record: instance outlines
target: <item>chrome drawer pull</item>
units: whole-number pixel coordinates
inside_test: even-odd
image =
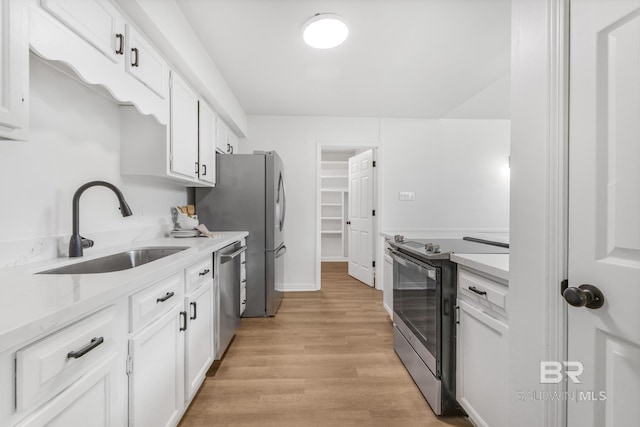
[[[168,292],[164,297],[158,298],[156,299],[157,303],[164,302],[166,301],[175,295],[174,292]]]
[[[82,357],[95,348],[100,345],[104,342],[104,338],[100,337],[96,338],[94,337],[89,344],[81,349],[76,351],[72,351],[67,354],[67,359],[72,358],[76,359]]]
[[[204,270],[198,274],[200,275],[198,276],[203,276],[209,273],[210,271],[210,269],[206,269]]]
[[[469,286],[468,289],[473,292],[479,295],[485,295],[488,293],[485,291],[480,290],[473,286]]]

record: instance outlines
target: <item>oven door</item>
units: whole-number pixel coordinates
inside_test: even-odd
[[[441,296],[440,273],[438,268],[399,252],[391,249],[390,253],[394,261],[393,296],[394,322],[400,331],[436,377],[440,374],[438,370],[440,329],[440,302]],[[415,342],[411,335],[415,337],[420,343]]]

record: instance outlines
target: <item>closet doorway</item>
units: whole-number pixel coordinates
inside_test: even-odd
[[[336,151],[322,150],[321,155],[320,174],[319,178],[321,197],[320,203],[321,241],[321,258],[323,262],[332,261],[347,262],[349,251],[348,235],[349,209],[349,201],[348,160],[356,154],[355,150]]]
[[[376,208],[377,204],[377,183],[375,171],[376,148],[374,146],[342,147],[318,145],[318,251],[317,268],[319,273],[322,262],[346,262],[349,275],[372,287],[374,286],[375,268],[375,253],[377,230]]]

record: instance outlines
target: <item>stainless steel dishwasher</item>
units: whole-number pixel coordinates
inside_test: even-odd
[[[217,314],[214,327],[215,333],[215,359],[220,360],[233,337],[240,322],[240,255],[248,249],[238,241],[218,251],[216,263],[218,266],[218,289],[216,293],[215,310]]]

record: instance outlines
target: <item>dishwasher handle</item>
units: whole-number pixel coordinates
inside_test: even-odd
[[[221,262],[221,264],[223,264],[230,261],[235,258],[239,255],[243,253],[247,250],[247,246],[244,246],[232,253],[228,254],[222,254],[220,258]]]

